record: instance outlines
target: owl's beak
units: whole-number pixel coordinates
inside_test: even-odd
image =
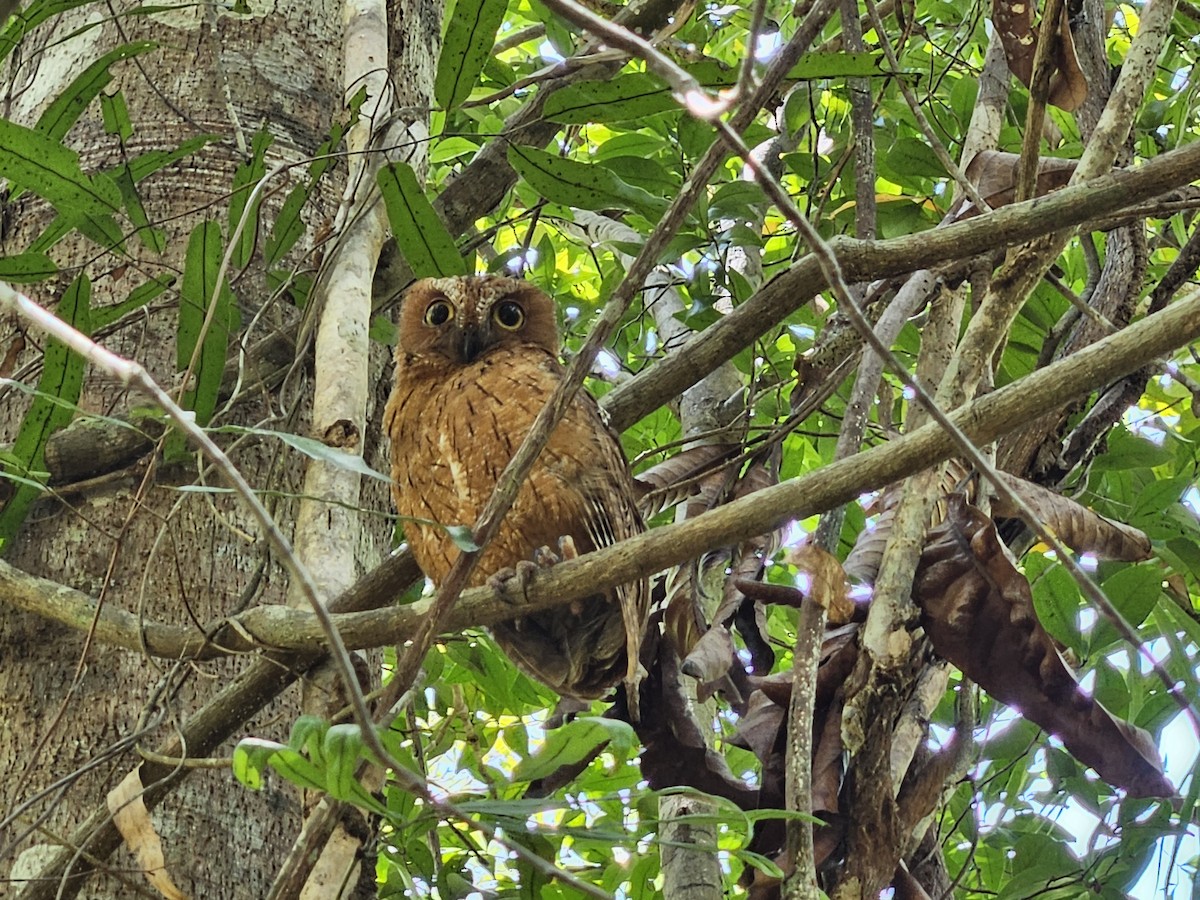
[[[483,349],[486,343],[486,335],[484,331],[485,326],[469,325],[461,328],[459,348],[463,363],[471,363]]]

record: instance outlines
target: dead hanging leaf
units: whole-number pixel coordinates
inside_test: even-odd
[[[1144,532],[1134,527],[1107,518],[1056,492],[1006,473],[1000,473],[1006,485],[1024,501],[1040,519],[1069,547],[1077,552],[1091,552],[1104,559],[1136,562],[1148,559],[1152,556],[1151,542]],[[998,496],[993,501],[993,514],[1003,517],[1017,517],[1017,510]]]
[[[1047,101],[1062,110],[1072,112],[1081,106],[1086,99],[1088,91],[1087,81],[1078,59],[1070,25],[1070,16],[1065,5],[1059,21],[1059,33],[1060,39],[1056,52],[1056,71],[1051,80]]]
[[[1035,26],[1033,20],[1035,5],[1027,0],[993,0],[992,18],[1001,40],[1010,72],[1028,89],[1032,85],[1034,57],[1040,29],[1045,23]],[[1087,94],[1087,84],[1078,61],[1070,29],[1068,9],[1063,5],[1057,25],[1058,37],[1050,61],[1052,67],[1047,102],[1069,112],[1081,105]]]
[[[719,624],[715,624],[699,639],[682,663],[680,670],[683,674],[695,678],[703,684],[709,684],[725,675],[733,663],[735,650],[732,638],[726,628]]]
[[[749,699],[747,711],[740,719],[736,730],[729,740],[731,744],[753,752],[760,761],[766,761],[773,752],[784,721],[786,705],[780,705],[762,691],[755,691]]]
[[[1009,70],[1021,83],[1028,87],[1032,77],[1033,61],[1037,43],[1037,33],[1033,19],[1035,6],[1028,0],[993,0],[992,19],[1002,42]]]
[[[1102,705],[1083,692],[1036,617],[1029,585],[1010,560],[990,519],[958,495],[952,499],[947,521],[931,532],[914,580],[914,599],[922,609],[922,623],[936,651],[999,700],[1020,710],[1026,718],[1059,737],[1069,752],[1083,764],[1093,767],[1104,780],[1136,797],[1171,797],[1176,793],[1164,774],[1154,742],[1144,730],[1113,717]]]
[[[658,463],[635,476],[634,481],[638,497],[638,504],[643,516],[648,519],[692,496],[702,493],[712,482],[723,483],[728,478],[723,466],[740,452],[742,445],[722,444],[706,444],[688,448]]]
[[[133,770],[122,782],[107,795],[107,805],[113,817],[113,821],[128,848],[133,852],[152,886],[167,900],[187,900],[187,896],[176,886],[167,871],[161,841],[153,826],[149,811],[142,798],[144,790],[139,768]]]
[[[967,165],[964,175],[993,210],[1014,203],[1017,170],[1020,158],[1019,154],[992,150],[985,150],[975,155]],[[1042,196],[1067,185],[1077,166],[1077,161],[1050,157],[1043,157],[1038,159],[1034,196]],[[979,214],[978,207],[968,202],[955,217],[955,221],[971,218]]]
[[[837,558],[816,545],[804,545],[788,552],[787,561],[811,579],[808,596],[826,611],[831,624],[839,625],[851,621],[856,608],[848,596],[845,571]]]

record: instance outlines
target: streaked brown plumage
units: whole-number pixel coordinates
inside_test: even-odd
[[[498,479],[564,373],[556,355],[559,344],[553,300],[528,281],[494,276],[423,279],[409,289],[401,307],[394,388],[383,419],[391,440],[393,497],[400,515],[450,525],[474,525]],[[476,587],[495,574],[530,559],[542,547],[556,548],[561,537],[570,536],[581,554],[643,532],[625,457],[614,434],[604,425],[594,399],[580,391],[551,436],[494,539],[484,550],[470,583]],[[644,581],[494,627],[496,641],[521,668],[567,697],[597,698],[621,680],[635,681],[637,648],[647,619],[648,591]],[[405,521],[405,533],[419,566],[436,585],[442,583],[459,552],[444,529]]]

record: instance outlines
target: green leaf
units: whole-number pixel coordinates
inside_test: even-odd
[[[113,305],[96,309],[92,312],[93,328],[98,329],[107,326],[127,314],[146,305],[176,283],[176,277],[163,275],[153,278],[130,291],[125,300]]]
[[[900,138],[884,153],[879,156],[880,169],[889,179],[899,183],[909,183],[914,177],[937,179],[947,177],[946,170],[929,146],[923,141],[912,138]]]
[[[1141,626],[1162,595],[1162,571],[1158,564],[1153,562],[1145,564],[1125,566],[1102,583],[1104,593],[1130,625],[1135,629]],[[1088,653],[1091,657],[1122,641],[1114,625],[1101,616],[1088,640]]]
[[[310,183],[298,185],[291,190],[281,207],[270,232],[264,250],[264,264],[269,267],[274,266],[296,243],[305,231],[301,213],[310,196],[314,185]]]
[[[395,346],[398,340],[398,329],[391,319],[382,315],[372,316],[368,334],[370,340],[391,346]]]
[[[239,166],[234,175],[229,210],[229,232],[232,236],[240,223],[245,220],[232,255],[231,264],[238,268],[244,267],[249,261],[257,240],[258,212],[262,197],[255,197],[252,208],[246,209],[255,188],[266,174],[265,153],[275,140],[265,126],[252,137],[251,159]]]
[[[327,767],[327,790],[335,799],[351,801],[356,793],[362,790],[356,776],[357,767],[362,758],[363,745],[361,729],[357,724],[339,724],[329,728],[324,737],[323,752]]]
[[[0,22],[4,27],[0,31],[0,62],[6,57],[28,33],[42,23],[53,17],[82,5],[93,2],[95,0],[33,0],[22,10],[17,10],[7,23]]]
[[[62,217],[108,249],[120,247],[123,236],[111,216],[121,208],[121,196],[112,180],[103,175],[89,177],[80,169],[78,153],[40,132],[0,118],[0,169],[13,184],[29,190],[48,201]]]
[[[398,246],[416,277],[464,275],[469,271],[443,222],[426,198],[411,167],[404,163],[393,163],[382,168],[378,175],[378,182],[385,204],[390,224]]]
[[[173,149],[149,151],[130,160],[126,166],[134,182],[138,183],[150,175],[180,160],[193,155],[208,144],[221,139],[219,134],[203,134],[185,140]]]
[[[198,346],[199,351],[192,379],[183,396],[183,407],[194,410],[198,424],[206,425],[215,410],[230,338],[236,331],[238,318],[232,293],[226,280],[217,290],[217,276],[222,262],[223,244],[220,225],[207,220],[194,229],[189,240],[180,292],[180,307],[177,334],[177,371],[186,371]],[[204,324],[210,308],[214,304],[211,326],[205,330]]]
[[[0,256],[0,279],[7,281],[19,283],[27,283],[41,281],[55,274],[58,270],[56,265],[46,254],[38,252],[28,252],[9,256]]]
[[[33,503],[42,492],[45,447],[51,435],[70,424],[75,414],[81,390],[85,361],[60,342],[52,338],[46,342],[41,375],[34,398],[22,421],[4,471],[7,476],[22,479],[0,513],[0,546],[6,549],[10,546]],[[91,333],[90,312],[91,287],[86,275],[80,275],[67,289],[54,312],[58,318],[86,334]]]
[[[595,210],[618,207],[643,213],[648,218],[657,219],[666,208],[666,202],[641,189],[626,183],[608,168],[567,159],[532,147],[509,146],[508,161],[528,184],[546,200],[566,206]]]
[[[213,433],[243,434],[280,440],[288,446],[313,459],[319,460],[363,476],[390,483],[390,477],[371,468],[361,456],[331,447],[318,440],[286,432],[240,426],[228,425],[212,429]]]
[[[475,542],[471,527],[463,525],[452,525],[443,527],[455,545],[461,550],[465,552],[472,552],[480,549],[479,545]]]
[[[132,136],[134,130],[123,93],[119,90],[112,94],[101,94],[100,101],[102,116],[106,133],[117,136],[122,141],[128,141]]]
[[[606,81],[587,81],[568,86],[551,94],[544,104],[543,115],[550,120],[564,124],[613,123],[645,119],[652,116],[679,110],[682,106],[662,79],[648,73],[636,72],[623,74]],[[843,79],[850,76],[871,77],[886,75],[881,55],[865,53],[813,53],[805,55],[788,74],[788,80],[816,80]],[[688,67],[689,72],[704,89],[715,91],[736,85],[739,72],[728,67],[703,63]]]
[[[479,149],[479,143],[460,136],[453,136],[443,139],[434,141],[430,150],[429,159],[430,163],[442,163],[466,155],[474,155]]]
[[[242,783],[254,790],[260,790],[262,786],[262,775],[269,764],[269,759],[276,753],[287,748],[282,744],[257,738],[244,738],[235,746],[232,765],[233,775]]]
[[[455,0],[445,16],[446,28],[435,80],[435,100],[442,109],[456,108],[469,96],[491,54],[495,41],[495,36],[507,9],[507,0]]]
[[[599,717],[580,717],[548,733],[545,745],[536,755],[520,762],[514,772],[514,779],[520,781],[532,781],[554,772],[563,766],[575,764],[585,759],[601,746],[609,744],[612,751],[620,760],[624,760],[639,743],[632,728],[628,723]]]
[[[642,119],[655,115],[678,110],[680,106],[661,79],[647,73],[628,73],[607,81],[585,81],[557,90],[547,98],[543,108],[543,117],[564,124],[614,123]]]
[[[111,82],[112,76],[109,70],[114,63],[135,57],[156,48],[158,44],[147,41],[140,41],[123,45],[95,60],[66,87],[45,110],[39,118],[35,128],[52,140],[60,141],[94,98]]]

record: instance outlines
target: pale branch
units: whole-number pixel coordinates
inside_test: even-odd
[[[395,101],[386,70],[378,62],[388,58],[387,10],[382,0],[359,0],[345,3],[344,92],[348,98],[364,87],[368,94],[346,136],[350,171],[334,225],[338,240],[312,294],[318,320],[314,340],[311,419],[311,436],[348,453],[362,455],[368,405],[372,274],[388,232],[388,220],[375,183],[382,156],[365,152],[391,114]],[[312,573],[324,603],[354,583],[357,572],[356,548],[362,528],[359,511],[361,488],[359,473],[313,457],[306,460],[302,493],[291,538],[298,558]],[[288,602],[300,606],[305,599],[299,585],[288,585]],[[415,143],[407,161],[416,163],[415,154],[427,145]],[[406,127],[412,119],[401,119]]]
[[[876,279],[928,268],[1022,243],[1038,236],[1112,214],[1133,203],[1145,201],[1177,189],[1200,176],[1200,144],[1189,144],[1154,158],[1137,167],[1115,171],[1087,182],[938,229],[882,241],[864,241],[838,236],[829,241],[846,278],[853,280]],[[753,297],[679,349],[606,395],[603,402],[615,428],[624,429],[660,405],[662,398],[677,395],[774,326],[827,287],[816,258],[810,254],[762,287]]]
[[[1118,77],[1093,133],[1084,150],[1072,179],[1072,184],[1092,178],[1108,170],[1125,144],[1147,90],[1156,74],[1158,60],[1170,32],[1175,6],[1174,0],[1150,0],[1139,12],[1138,29],[1121,64]]]

